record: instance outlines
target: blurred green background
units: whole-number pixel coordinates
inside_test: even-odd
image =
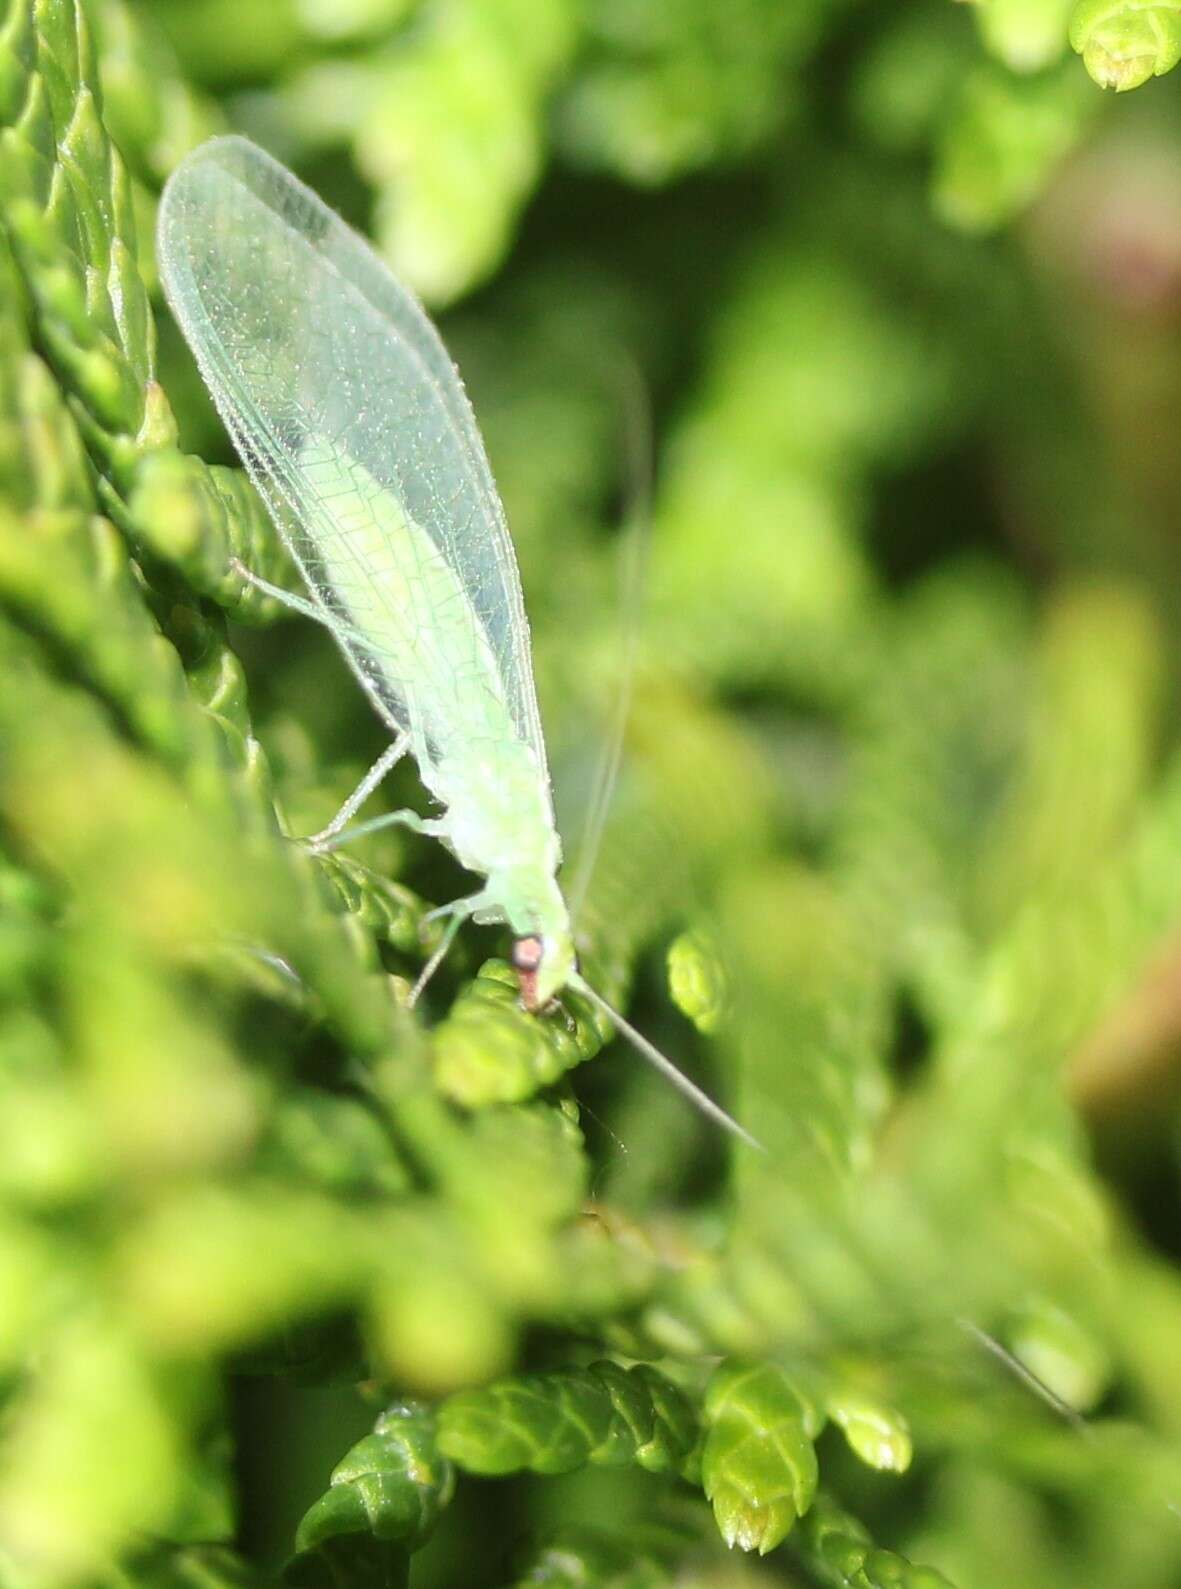
[[[1177,732],[1181,357],[1181,5],[1118,0],[153,0],[4,0],[0,32],[0,1571],[2,1589],[285,1584],[344,1589],[742,1589],[771,1584],[863,1589],[1166,1589],[1181,1582],[1181,753]],[[637,1022],[767,1143],[762,1157],[722,1139],[581,1007],[535,1021],[517,1009],[503,934],[470,927],[416,1013],[404,998],[431,945],[420,918],[465,881],[439,845],[395,831],[316,860],[284,838],[318,829],[382,747],[381,729],[327,636],[244,587],[231,560],[292,586],[295,574],[237,465],[157,290],[151,236],[160,184],[190,146],[227,127],[255,136],[361,228],[436,313],[477,409],[518,548],[570,870],[627,669],[629,525],[647,521],[651,540],[623,769],[580,924],[588,967]],[[407,767],[374,804],[423,801]]]

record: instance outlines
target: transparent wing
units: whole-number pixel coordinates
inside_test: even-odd
[[[422,718],[423,684],[441,679],[432,603],[443,591],[465,608],[463,643],[481,677],[455,678],[454,690],[473,687],[501,698],[516,734],[533,747],[543,778],[546,764],[531,667],[528,630],[514,552],[473,412],[449,356],[427,316],[360,237],[280,164],[243,138],[210,140],[179,165],[165,188],[158,221],[160,268],[166,292],[231,436],[349,660],[386,716],[416,737],[419,754],[443,754],[435,724]],[[416,611],[392,610],[410,594]]]

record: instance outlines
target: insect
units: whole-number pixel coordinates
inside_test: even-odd
[[[529,632],[513,546],[471,406],[443,343],[422,309],[359,236],[284,167],[246,139],[216,138],[196,149],[170,176],[158,212],[158,255],[165,292],[230,436],[307,584],[308,599],[297,597],[238,567],[245,580],[328,628],[393,739],[312,848],[325,850],[351,836],[396,822],[442,839],[466,868],[485,879],[478,891],[443,908],[446,930],[419,983],[430,977],[464,919],[508,924],[523,1005],[536,1014],[568,987],[580,991],[702,1110],[747,1141],[754,1139],[622,1018],[580,975],[567,905],[556,878],[561,857],[531,663]],[[405,810],[351,826],[361,805],[400,758],[409,752],[442,814],[429,819]]]

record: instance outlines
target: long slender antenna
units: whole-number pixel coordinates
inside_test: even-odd
[[[969,1318],[958,1316],[954,1322],[1003,1365],[1079,1435],[1090,1442],[1096,1440],[1096,1430],[1087,1418],[1059,1395],[1000,1341]],[[1163,1503],[1166,1510],[1175,1518],[1181,1519],[1181,1501],[1166,1499]]]
[[[765,1153],[765,1146],[691,1080],[666,1056],[634,1027],[601,995],[576,972],[570,979],[570,984],[585,996],[612,1021],[621,1035],[685,1097],[702,1113],[750,1147]]]
[[[623,517],[626,528],[621,609],[622,674],[612,719],[596,770],[572,880],[566,896],[571,921],[576,922],[585,901],[601,845],[622,760],[624,740],[632,701],[650,540],[653,485],[653,438],[651,412],[640,370],[629,360],[622,367],[626,378],[622,390],[625,413],[627,503]],[[751,1148],[764,1153],[766,1147],[689,1078],[576,972],[569,982],[607,1016],[630,1045],[703,1114]]]
[[[1088,1437],[1093,1437],[1093,1432],[1086,1418],[1060,1396],[1013,1352],[994,1336],[970,1319],[960,1316],[955,1321],[958,1327],[970,1336],[986,1351],[1000,1362],[1060,1418]]]
[[[576,867],[566,897],[571,920],[576,922],[584,905],[601,846],[621,763],[635,680],[641,612],[645,596],[653,487],[653,440],[651,412],[641,373],[630,359],[621,364],[626,457],[626,506],[622,516],[625,527],[620,619],[622,660],[620,682],[613,713],[596,768],[578,851]]]

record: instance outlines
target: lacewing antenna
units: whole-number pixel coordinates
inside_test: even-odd
[[[577,923],[600,851],[614,790],[618,779],[634,683],[651,532],[651,505],[653,485],[653,444],[651,412],[639,369],[629,361],[623,366],[626,425],[628,497],[621,616],[623,661],[621,682],[608,734],[597,767],[578,853],[577,866],[567,897],[572,922]],[[765,1152],[763,1145],[689,1078],[577,973],[570,982],[608,1016],[625,1040],[703,1114],[750,1147]]]
[[[1097,1439],[1096,1429],[1088,1419],[1054,1390],[997,1338],[970,1319],[959,1315],[954,1322],[981,1347],[1000,1362],[1017,1380],[1023,1384],[1055,1414],[1084,1439],[1093,1442]],[[1164,1499],[1164,1509],[1174,1517],[1181,1520],[1181,1502],[1175,1499]]]
[[[611,803],[620,770],[634,683],[651,532],[651,505],[653,485],[653,439],[650,407],[639,369],[630,360],[623,365],[624,380],[622,392],[626,414],[628,505],[624,515],[626,527],[621,616],[623,662],[621,680],[610,727],[599,759],[578,851],[577,866],[567,897],[572,922],[576,924],[584,904],[601,847]],[[577,973],[569,981],[610,1019],[623,1038],[699,1111],[748,1146],[765,1153],[764,1145],[699,1087]]]
[[[650,407],[640,371],[630,358],[621,362],[621,391],[625,413],[627,503],[623,516],[625,528],[620,622],[622,665],[616,702],[598,762],[578,848],[575,871],[566,895],[572,923],[577,926],[600,851],[621,764],[635,678],[641,617],[645,597],[648,554],[651,537],[651,506],[653,486],[653,439]]]
[[[703,1114],[748,1146],[760,1152],[767,1152],[765,1146],[688,1077],[664,1054],[629,1022],[577,972],[569,980],[569,984],[586,997],[613,1022],[618,1031],[640,1056],[646,1060]]]
[[[1093,1432],[1086,1418],[1075,1408],[1060,1396],[996,1337],[966,1317],[957,1317],[956,1324],[984,1350],[1004,1365],[1007,1370],[1064,1421],[1089,1438],[1093,1438]]]

